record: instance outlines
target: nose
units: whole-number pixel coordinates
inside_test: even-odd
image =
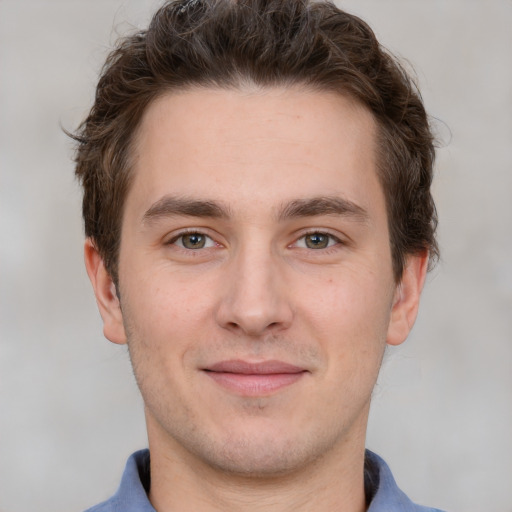
[[[262,336],[266,334],[279,332],[288,328],[293,320],[293,311],[289,298],[286,282],[284,264],[268,250],[248,249],[235,256],[225,270],[223,288],[216,313],[216,319],[218,324],[229,331],[254,337]]]

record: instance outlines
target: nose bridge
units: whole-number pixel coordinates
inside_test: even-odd
[[[284,284],[284,263],[281,259],[272,249],[271,243],[255,238],[241,244],[232,256],[226,274],[226,284],[218,311],[218,321],[223,327],[233,330],[242,331],[246,334],[254,336],[285,328],[289,325],[292,315],[292,310],[289,302]]]

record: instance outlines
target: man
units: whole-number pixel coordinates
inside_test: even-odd
[[[84,188],[85,261],[104,323],[104,334],[111,342],[128,345],[134,372],[144,400],[149,448],[130,457],[117,495],[92,511],[324,511],[433,511],[413,504],[397,487],[385,462],[364,448],[370,400],[386,345],[402,344],[413,325],[428,264],[437,256],[435,207],[430,192],[434,152],[427,117],[418,93],[400,65],[381,48],[367,24],[327,3],[302,0],[191,0],[166,3],[155,15],[148,30],[124,39],[109,57],[99,82],[94,106],[79,130],[76,173]]]

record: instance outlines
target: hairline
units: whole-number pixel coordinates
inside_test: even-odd
[[[373,148],[375,159],[375,171],[384,197],[386,210],[386,218],[393,269],[393,273],[396,283],[400,282],[403,271],[404,261],[394,261],[401,252],[395,251],[392,230],[392,224],[393,216],[387,193],[385,180],[389,165],[389,153],[384,148],[388,133],[384,124],[367,104],[346,88],[339,84],[331,86],[310,80],[284,80],[268,84],[258,83],[240,73],[237,77],[227,77],[219,83],[206,80],[191,83],[169,86],[163,86],[152,95],[148,95],[135,126],[130,134],[125,148],[124,171],[125,188],[121,206],[117,220],[118,241],[114,256],[111,275],[117,287],[119,279],[119,262],[124,214],[128,195],[132,189],[137,163],[137,147],[140,141],[140,133],[144,118],[152,105],[164,97],[172,95],[178,96],[196,91],[224,91],[245,92],[249,95],[256,94],[263,94],[272,90],[294,90],[306,93],[330,93],[347,99],[353,106],[364,109],[371,115],[375,128],[373,135]],[[408,251],[405,256],[414,252]]]

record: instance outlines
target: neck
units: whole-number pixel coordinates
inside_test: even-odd
[[[156,432],[148,429],[151,455],[151,486],[149,498],[154,508],[160,512],[174,512],[184,510],[193,510],[199,512],[279,512],[302,511],[329,512],[336,510],[344,512],[364,512],[366,508],[364,489],[364,436],[332,450],[306,466],[286,474],[269,476],[252,476],[229,474],[211,466],[187,452],[178,443],[168,442],[163,445],[157,439]]]

